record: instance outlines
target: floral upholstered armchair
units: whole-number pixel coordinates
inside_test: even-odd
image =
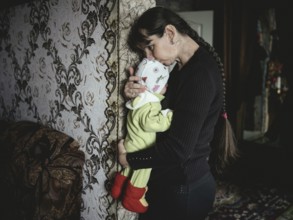
[[[80,216],[82,183],[82,169],[84,162],[84,153],[79,150],[79,144],[72,138],[61,132],[33,122],[25,121],[14,122],[0,121],[0,140],[1,158],[0,162],[1,192],[1,202],[3,210],[1,215],[11,220],[15,219],[20,220],[28,219],[33,220],[38,219],[55,220],[59,219],[66,220],[79,220]]]

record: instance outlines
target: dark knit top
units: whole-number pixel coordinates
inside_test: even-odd
[[[163,104],[163,108],[169,108],[173,110],[173,117],[170,128],[167,132],[157,134],[156,146],[139,151],[127,154],[127,160],[132,169],[149,168],[153,168],[151,174],[150,181],[154,181],[160,183],[168,183],[181,184],[195,182],[210,170],[208,159],[211,149],[209,144],[213,138],[214,128],[219,116],[223,101],[222,77],[217,64],[214,59],[205,49],[200,47],[195,53],[189,61],[185,64],[181,70],[173,70],[168,81],[168,87]]]

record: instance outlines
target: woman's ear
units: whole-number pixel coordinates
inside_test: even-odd
[[[177,36],[177,28],[176,30],[175,26],[169,24],[169,26],[168,24],[165,28],[165,33],[170,41],[170,42],[172,45],[175,44]]]

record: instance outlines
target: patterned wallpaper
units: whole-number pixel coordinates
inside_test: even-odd
[[[116,160],[116,147],[117,139],[123,137],[125,132],[124,125],[125,112],[124,103],[121,93],[127,74],[126,68],[136,61],[136,57],[127,50],[125,39],[132,21],[139,13],[156,4],[154,0],[37,0],[13,7],[0,11],[0,119],[29,120],[48,125],[73,137],[79,142],[86,157],[83,174],[83,192],[82,219],[89,220],[120,219],[130,220],[135,219],[136,215],[123,209],[119,203],[113,201],[109,193],[109,185],[114,172],[119,166]]]

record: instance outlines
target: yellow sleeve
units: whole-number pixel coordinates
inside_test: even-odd
[[[144,130],[148,132],[162,132],[167,130],[170,126],[172,120],[173,114],[172,110],[167,111],[163,110],[162,112],[160,103],[151,103],[149,108],[144,111],[140,116],[140,120],[139,120],[141,128]]]

